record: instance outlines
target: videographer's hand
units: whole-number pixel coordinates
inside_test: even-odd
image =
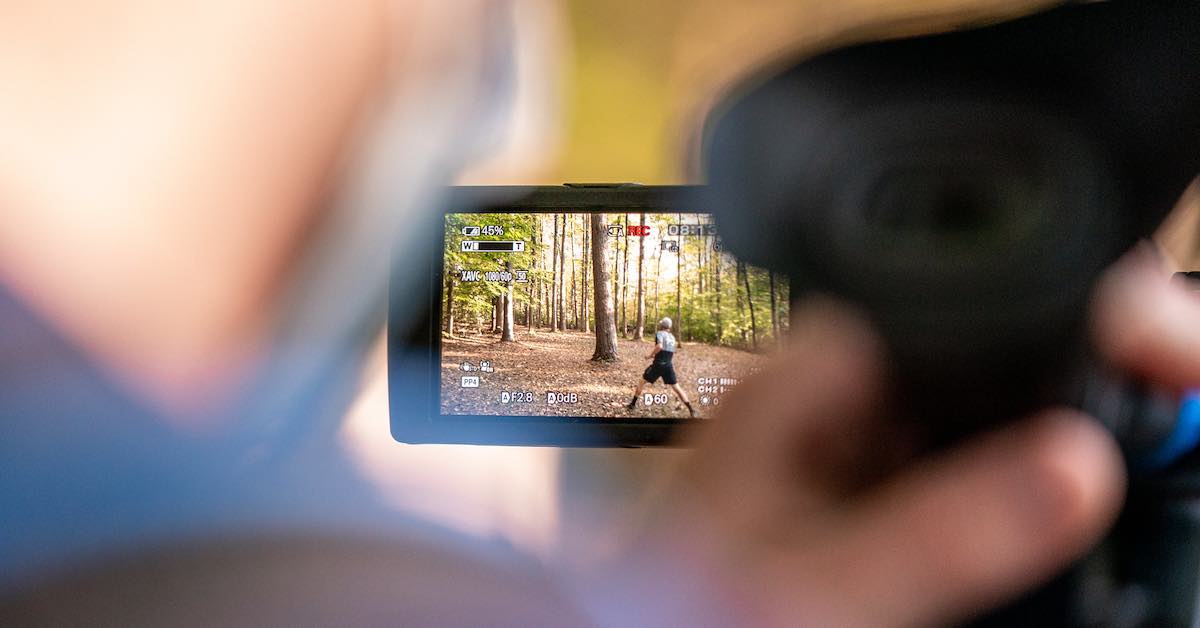
[[[848,310],[819,300],[801,308],[793,328],[793,347],[772,366],[740,387],[672,480],[634,544],[623,553],[607,583],[613,599],[645,599],[624,609],[605,608],[614,624],[648,617],[677,625],[894,626],[934,625],[956,621],[1001,603],[1048,578],[1092,545],[1113,521],[1124,491],[1124,471],[1115,443],[1094,420],[1070,409],[1049,409],[931,457],[912,458],[919,437],[889,421],[881,372],[881,347],[869,327]],[[1127,258],[1102,284],[1095,310],[1097,343],[1115,364],[1166,385],[1181,386],[1200,381],[1200,305],[1178,285],[1172,285],[1145,255]]]
[[[1146,247],[1131,254],[1106,275],[1100,285],[1094,316],[1094,335],[1096,344],[1110,362],[1159,386],[1177,390],[1200,386],[1200,300],[1192,287],[1164,272],[1161,261],[1150,247]]]

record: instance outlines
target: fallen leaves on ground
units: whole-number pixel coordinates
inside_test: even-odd
[[[591,362],[595,341],[592,333],[538,330],[518,332],[516,342],[500,342],[495,335],[442,338],[441,408],[444,415],[559,416],[620,418],[688,418],[688,411],[662,381],[646,386],[642,392],[666,396],[667,403],[646,407],[641,399],[633,411],[625,409],[645,368],[652,362],[648,357],[654,346],[649,340],[638,343],[624,338],[618,340],[618,362]],[[715,378],[720,388],[720,378],[742,378],[765,361],[767,356],[734,348],[682,342],[673,362],[680,384],[696,409],[697,417],[710,418],[733,387],[727,385],[716,392],[700,392],[700,378]],[[574,393],[577,402],[547,404],[547,393],[555,393],[569,400]],[[479,376],[479,388],[462,388],[462,376]],[[496,371],[461,370],[464,361],[476,369],[487,360]],[[531,393],[532,401],[502,403],[503,392],[516,399],[529,397],[518,393]]]

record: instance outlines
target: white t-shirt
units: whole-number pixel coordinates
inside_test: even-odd
[[[672,353],[676,351],[676,339],[669,331],[663,330],[656,331],[656,343],[660,345],[662,351],[672,352]]]

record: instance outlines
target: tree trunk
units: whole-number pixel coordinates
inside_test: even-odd
[[[744,263],[739,263],[742,269],[742,275],[746,292],[746,298],[749,308],[751,323],[752,346],[756,351],[758,347],[756,319],[754,304],[750,287],[749,273]]]
[[[617,323],[616,317],[619,310],[619,297],[620,293],[619,286],[619,280],[620,276],[619,272],[620,248],[621,239],[620,236],[613,238],[614,246],[612,265],[612,295],[614,311],[614,323]]]
[[[607,259],[607,228],[603,214],[590,214],[594,281],[594,308],[596,320],[595,333],[595,349],[591,360],[600,361],[613,361],[618,359],[616,333],[613,304],[609,292],[609,283]]]
[[[628,212],[624,216],[622,238],[624,242],[624,247],[622,263],[622,278],[620,296],[620,324],[622,337],[629,337],[629,332],[627,309],[628,294],[629,283],[628,272],[629,268],[628,264],[629,252],[628,229],[630,222]]]
[[[559,247],[559,214],[554,214],[553,227],[551,257],[551,287],[549,304],[550,331],[557,331],[557,318],[559,314],[557,308],[556,298],[559,278],[557,263]]]
[[[747,344],[748,339],[744,323],[746,313],[745,310],[745,303],[742,298],[741,285],[743,278],[744,267],[741,262],[737,262],[735,268],[735,282],[734,286],[735,290],[736,303],[738,314],[740,339],[743,347]]]
[[[660,317],[659,303],[662,266],[662,243],[664,234],[660,230],[660,235],[658,245],[658,251],[656,257],[656,271],[654,285],[654,315],[653,319],[656,325]]]
[[[500,297],[497,296],[492,299],[492,306],[491,327],[490,332],[495,333],[499,331],[499,321]]]
[[[448,335],[453,336],[455,320],[454,315],[454,300],[455,278],[452,270],[447,273],[446,307],[446,311],[445,330]]]
[[[721,285],[721,272],[722,254],[718,251],[714,251],[715,265],[715,271],[714,275],[716,300],[715,309],[716,337],[716,345],[722,344],[723,330],[723,323],[721,307],[722,286]]]
[[[544,279],[539,284],[539,291],[541,318],[540,316],[539,326],[547,326],[552,316],[552,310],[549,297],[550,294],[549,287]]]
[[[558,283],[558,291],[556,295],[557,302],[556,309],[558,313],[557,324],[557,329],[561,331],[566,330],[566,319],[564,305],[566,290],[565,261],[565,242],[567,214],[563,214],[562,219],[562,227],[558,249],[558,264],[560,280]]]
[[[513,267],[511,262],[506,262],[505,268],[510,274],[508,281],[506,283],[506,291],[502,298],[502,302],[503,306],[501,315],[502,319],[502,329],[501,342],[510,342],[515,340],[514,333],[514,308],[513,304],[514,284],[511,275]]]
[[[681,269],[682,258],[684,250],[683,241],[683,235],[677,234],[677,247],[676,255],[677,261],[677,274],[676,278],[677,290],[676,319],[674,322],[674,328],[678,335],[678,337],[682,337],[683,325],[681,302],[682,289],[683,279]],[[682,228],[682,215],[677,213],[677,219],[678,223]]]
[[[583,269],[580,273],[580,308],[583,314],[583,333],[585,334],[593,328],[588,319],[589,312],[588,308],[588,274],[591,268],[589,262],[592,257],[592,229],[583,228]],[[583,217],[584,226],[587,222],[587,217]]]
[[[526,294],[527,298],[525,308],[524,322],[528,333],[533,332],[533,317],[535,286],[534,276],[536,275],[537,263],[538,239],[539,218],[533,215],[531,229],[531,242],[529,251],[530,261],[527,277]]]
[[[772,339],[777,345],[780,340],[780,327],[777,315],[777,303],[775,277],[773,271],[768,271],[772,330]]]
[[[640,230],[638,240],[639,245],[638,250],[636,313],[636,320],[634,334],[634,340],[642,343],[645,331],[645,295],[644,270],[645,228],[645,222],[646,216],[644,212],[640,214],[639,221]]]
[[[704,289],[705,261],[704,255],[706,251],[705,240],[703,237],[697,237],[697,251],[696,284],[697,287],[695,304],[692,310],[695,315],[702,311],[706,301]],[[688,338],[691,339],[690,332]],[[699,225],[699,219],[696,224]]]
[[[542,275],[538,282],[538,297],[539,301],[538,308],[538,327],[544,327],[550,316],[550,310],[547,298],[548,293],[545,273],[541,273]],[[545,227],[547,222],[544,217],[539,217],[539,230],[541,234],[539,241],[540,246],[537,256],[540,271],[545,269],[545,253],[547,246],[547,241],[545,237]]]
[[[571,234],[569,238],[571,253],[571,294],[570,299],[571,305],[570,309],[573,320],[571,327],[574,329],[579,329],[579,317],[577,291],[576,261],[577,253],[575,242],[576,231],[575,226],[575,216],[570,216]]]
[[[534,232],[534,239],[535,245],[532,257],[533,261],[533,269],[535,272],[531,274],[530,280],[533,297],[530,299],[536,298],[536,309],[534,325],[541,326],[543,319],[543,306],[542,299],[543,281],[538,276],[541,268],[542,254],[542,246],[541,244],[544,240],[541,233],[544,229],[544,221],[541,216],[536,216],[536,228]]]

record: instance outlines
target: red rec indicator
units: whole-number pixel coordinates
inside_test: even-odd
[[[634,237],[645,237],[650,235],[651,226],[646,225],[627,225],[627,235]]]

